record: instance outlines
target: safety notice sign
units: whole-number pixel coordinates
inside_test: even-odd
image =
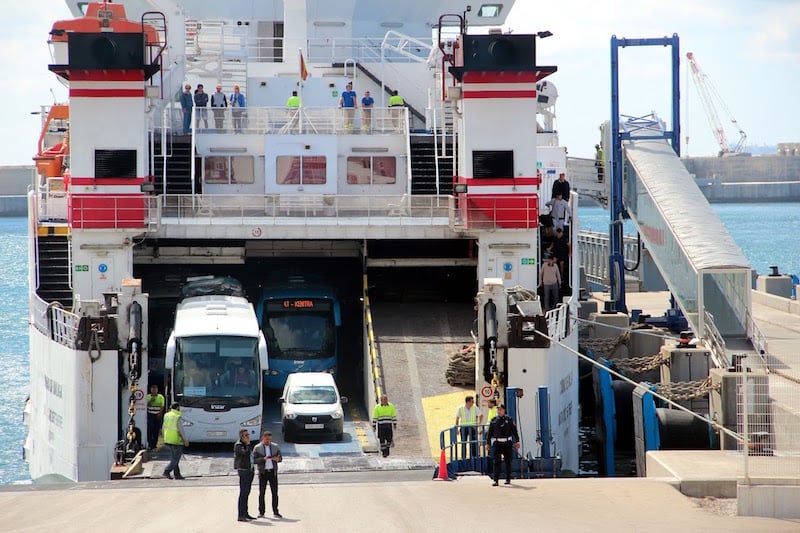
[[[490,386],[486,385],[481,388],[481,397],[489,399],[492,395],[492,389]]]

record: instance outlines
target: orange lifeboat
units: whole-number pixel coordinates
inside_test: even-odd
[[[56,104],[50,107],[39,137],[37,155],[32,158],[36,164],[38,174],[45,178],[58,177],[62,176],[65,157],[69,154],[68,135],[69,106],[65,104]]]

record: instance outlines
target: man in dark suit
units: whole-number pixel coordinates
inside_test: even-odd
[[[265,517],[265,495],[267,482],[269,483],[272,499],[272,504],[273,516],[276,518],[283,518],[278,509],[278,465],[282,460],[282,456],[279,448],[277,444],[272,442],[272,433],[269,431],[264,431],[260,442],[253,448],[253,457],[259,473],[259,495],[258,499],[259,511],[258,518]]]

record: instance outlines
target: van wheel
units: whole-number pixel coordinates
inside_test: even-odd
[[[343,433],[339,433],[335,435],[336,442],[337,441],[342,441],[343,439]]]
[[[293,440],[293,436],[291,432],[286,428],[282,426],[282,430],[283,438],[284,442],[292,442]]]

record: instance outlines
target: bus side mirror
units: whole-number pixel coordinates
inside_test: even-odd
[[[267,345],[264,337],[263,332],[259,332],[259,342],[258,346],[259,356],[259,360],[262,372],[269,370],[268,357]]]
[[[165,358],[165,367],[169,369],[174,367],[176,347],[176,341],[173,332],[170,336],[167,343]]]

